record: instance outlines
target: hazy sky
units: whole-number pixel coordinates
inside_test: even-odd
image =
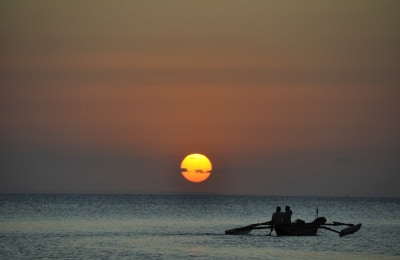
[[[0,193],[32,192],[37,193],[161,193],[206,192],[229,194],[374,196],[400,196],[400,70],[400,1],[299,1],[204,1],[11,1],[2,0],[0,8]],[[188,153],[205,153],[213,163],[213,173],[206,182],[199,184],[188,183],[180,174],[180,162]]]

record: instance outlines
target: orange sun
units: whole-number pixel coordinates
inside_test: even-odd
[[[181,164],[181,168],[183,177],[188,181],[197,183],[202,182],[209,178],[211,174],[212,166],[210,161],[205,155],[201,154],[190,154],[184,158]]]

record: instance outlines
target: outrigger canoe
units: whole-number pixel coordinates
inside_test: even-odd
[[[231,235],[244,235],[249,234],[252,230],[257,229],[271,229],[270,236],[274,229],[277,236],[313,236],[317,234],[318,229],[325,229],[339,234],[340,237],[347,235],[352,234],[356,232],[360,229],[362,224],[348,224],[339,222],[327,223],[325,217],[321,217],[316,219],[312,222],[306,223],[303,221],[299,221],[286,225],[272,225],[270,221],[262,223],[253,224],[242,227],[226,230],[224,234]],[[348,227],[340,231],[331,228],[328,226],[348,226]]]

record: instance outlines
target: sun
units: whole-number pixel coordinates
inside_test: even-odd
[[[209,178],[210,174],[211,176],[212,165],[210,161],[206,156],[202,154],[195,153],[193,154],[187,155],[183,160],[181,164],[181,168],[183,177],[187,180],[191,182],[197,183],[202,182]]]

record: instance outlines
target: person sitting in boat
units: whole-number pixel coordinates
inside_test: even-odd
[[[281,207],[278,206],[276,209],[276,213],[275,211],[272,216],[271,224],[276,225],[281,225],[283,222],[283,213],[281,211]]]
[[[285,212],[283,214],[283,224],[291,224],[292,209],[291,211],[290,206],[286,206],[285,208]]]

